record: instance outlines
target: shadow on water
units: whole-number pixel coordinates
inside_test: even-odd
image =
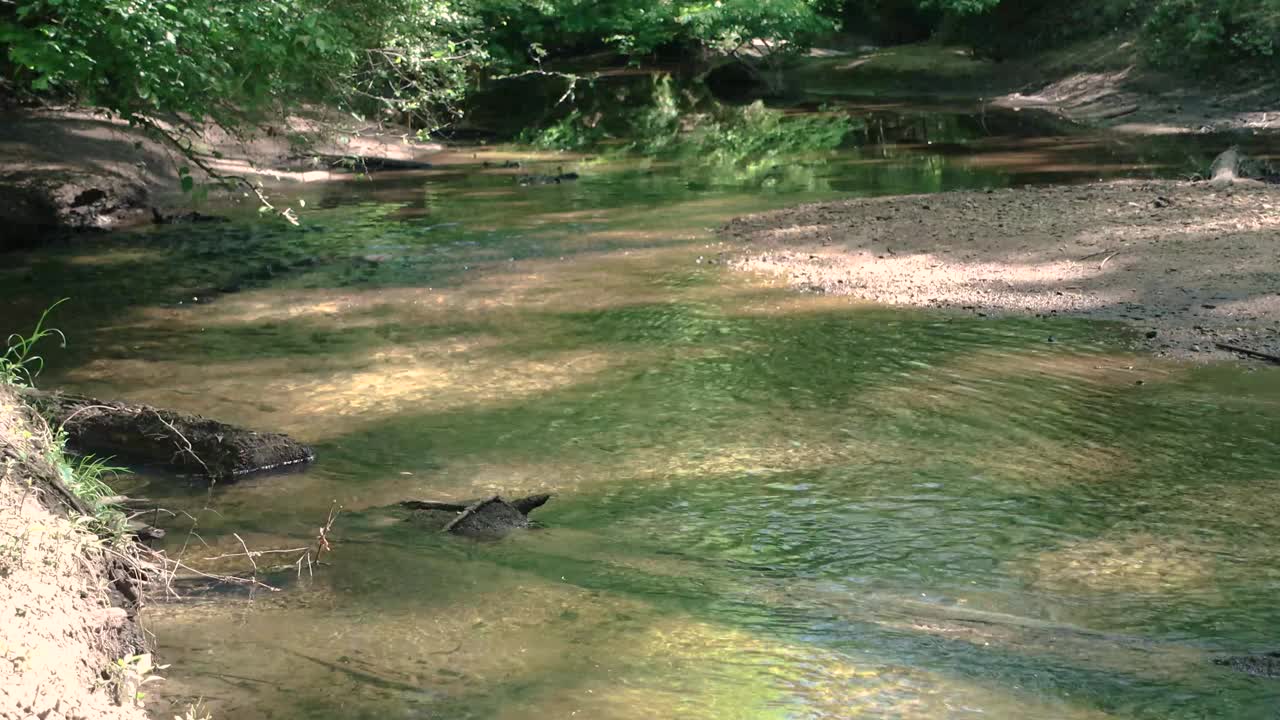
[[[718,677],[716,652],[750,652],[799,676],[786,692],[770,670],[767,697],[751,697],[738,712],[753,716],[778,703],[814,713],[810,684],[848,682],[822,675],[840,663],[857,667],[869,697],[850,707],[924,717],[948,716],[920,685],[949,699],[980,691],[982,707],[1000,712],[992,687],[1016,687],[1045,703],[1027,717],[1090,717],[1091,709],[1143,717],[1255,717],[1277,697],[1262,686],[1205,669],[1205,652],[1250,642],[1278,621],[1264,576],[1275,572],[1263,539],[1278,528],[1264,517],[1206,516],[1216,498],[1253,496],[1268,484],[1250,470],[1275,455],[1276,419],[1255,414],[1257,401],[1276,403],[1274,391],[1210,404],[1212,378],[1170,379],[1140,386],[1084,323],[1060,336],[1068,351],[1044,345],[1044,322],[958,322],[887,311],[789,313],[755,318],[675,305],[559,314],[570,343],[662,347],[670,353],[644,368],[501,406],[432,416],[403,413],[358,435],[336,438],[320,449],[352,513],[338,529],[345,548],[316,591],[328,606],[359,613],[373,640],[378,622],[438,622],[478,603],[515,603],[497,629],[492,618],[430,638],[482,645],[493,663],[530,644],[568,642],[573,646],[531,664],[509,660],[516,677],[461,698],[416,674],[398,682],[434,691],[431,707],[492,717],[514,702],[551,703],[616,673],[637,673],[652,650],[686,673],[709,673],[710,696],[689,700],[694,716],[724,716],[707,702],[738,682],[763,683],[766,676]],[[437,463],[434,491],[458,498],[486,491],[484,467],[496,466],[509,484],[523,466],[559,475],[527,477],[511,491],[551,488],[563,494],[540,517],[550,529],[494,546],[423,535],[391,512],[358,509],[414,493],[417,483],[391,480],[416,454]],[[231,530],[272,534],[318,512],[325,494],[281,504],[258,502],[256,489],[235,487],[220,498],[226,526],[201,529],[208,543]],[[658,648],[620,659],[599,655],[619,634],[636,645],[664,636]],[[593,603],[607,616],[581,627],[581,606]],[[1212,428],[1239,427],[1247,417],[1255,426],[1233,436]],[[721,350],[713,357],[688,356],[696,346]],[[380,672],[402,677],[393,654]],[[388,684],[355,681],[375,695]],[[798,652],[821,674],[807,676]],[[529,350],[507,347],[513,360]]]
[[[59,323],[73,340],[68,352],[52,354],[46,381],[97,394],[142,400],[296,435],[318,446],[320,462],[300,473],[205,489],[150,475],[122,481],[122,489],[198,519],[170,521],[169,550],[217,571],[242,571],[242,549],[309,546],[334,501],[344,506],[326,567],[267,575],[282,593],[225,592],[152,609],[171,701],[204,696],[218,717],[964,718],[1273,718],[1280,688],[1209,665],[1212,654],[1271,647],[1280,567],[1269,547],[1279,529],[1280,391],[1271,374],[1165,364],[1126,353],[1122,328],[1060,319],[990,320],[877,307],[779,290],[723,269],[730,248],[707,231],[732,216],[810,199],[1181,173],[1200,145],[1130,145],[1013,116],[830,104],[779,109],[721,106],[659,78],[640,76],[617,103],[628,112],[598,117],[591,100],[548,120],[532,142],[576,152],[502,169],[479,147],[471,165],[284,191],[308,199],[302,231],[250,219],[213,227],[165,228],[18,256],[1,272],[0,301],[17,327],[55,297],[92,298]],[[557,498],[535,516],[546,527],[493,543],[475,543],[415,529],[394,506],[402,500],[555,491]],[[583,174],[576,182],[520,188],[515,176],[566,166]]]

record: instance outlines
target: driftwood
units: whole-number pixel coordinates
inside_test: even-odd
[[[66,433],[71,447],[79,452],[115,457],[125,462],[158,467],[205,476],[214,481],[231,481],[244,475],[312,461],[315,455],[309,448],[283,434],[255,432],[201,417],[142,405],[100,400],[88,397],[28,389],[20,391],[24,399]]]
[[[1268,361],[1273,363],[1280,364],[1280,356],[1278,356],[1263,352],[1225,343],[1218,342],[1214,345],[1219,349],[1225,350],[1257,359]]]
[[[528,514],[548,501],[552,497],[548,494],[537,494],[508,502],[498,495],[466,503],[455,503],[432,501],[403,501],[400,506],[415,511],[410,519],[420,524],[454,534],[479,538],[499,538],[514,530],[529,527]]]

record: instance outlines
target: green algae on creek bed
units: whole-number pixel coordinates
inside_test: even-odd
[[[320,463],[304,472],[209,489],[140,476],[128,490],[199,517],[198,542],[175,520],[168,542],[193,562],[242,551],[235,532],[254,548],[310,546],[334,499],[346,508],[332,533],[336,549],[314,576],[270,575],[284,593],[228,594],[152,608],[169,698],[205,696],[216,717],[731,717],[1272,718],[1280,688],[1212,665],[1213,655],[1273,647],[1280,566],[1269,548],[1280,527],[1280,389],[1273,373],[1170,365],[1125,353],[1123,328],[1063,320],[980,318],[881,308],[767,287],[708,262],[736,249],[714,242],[706,230],[735,214],[830,195],[834,187],[886,193],[1037,181],[1036,161],[1079,166],[1055,179],[1091,177],[1111,157],[1086,144],[1006,138],[977,142],[968,162],[923,146],[845,149],[778,185],[708,183],[679,166],[632,160],[588,166],[577,184],[519,189],[508,172],[478,166],[315,191],[301,233],[255,223],[161,230],[28,255],[3,292],[94,298],[60,324],[73,338],[69,352],[53,354],[46,383],[168,406],[316,441]],[[546,528],[484,545],[419,531],[385,508],[405,498],[447,499],[556,491],[538,519]],[[185,298],[238,277],[253,278],[238,293]],[[222,558],[212,569],[244,570],[237,558]]]

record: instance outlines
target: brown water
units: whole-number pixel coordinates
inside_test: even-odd
[[[434,171],[307,189],[301,230],[256,220],[117,236],[13,258],[3,271],[6,324],[21,330],[52,298],[73,298],[55,320],[72,338],[68,350],[51,353],[43,384],[162,405],[292,434],[317,446],[318,462],[304,471],[211,488],[147,473],[120,485],[165,507],[170,552],[209,570],[245,571],[240,544],[259,549],[309,546],[333,502],[342,505],[327,566],[264,576],[282,592],[225,589],[149,609],[165,673],[153,702],[162,718],[203,697],[216,718],[1280,718],[1280,683],[1237,675],[1209,661],[1220,654],[1279,649],[1280,385],[1274,372],[1163,363],[1125,352],[1123,328],[1065,320],[994,320],[893,309],[791,292],[725,269],[713,227],[734,215],[816,198],[1181,172],[1192,146],[1129,146],[1099,137],[1047,134],[1012,116],[987,136],[983,117],[852,109],[869,122],[835,148],[782,157],[766,168],[749,159],[674,154],[661,161],[478,150]],[[546,527],[487,544],[419,531],[393,505],[401,500],[541,492],[557,494],[536,516]],[[578,183],[518,188],[512,175],[564,165],[584,174]],[[522,171],[482,167],[507,152],[536,160]]]

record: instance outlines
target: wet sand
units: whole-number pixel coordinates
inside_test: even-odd
[[[1231,356],[1215,346],[1220,342],[1280,356],[1280,187],[1247,182],[1227,186],[1169,181],[1123,181],[1088,185],[870,198],[809,205],[734,219],[720,233],[747,248],[733,263],[738,269],[776,275],[798,289],[841,295],[890,304],[942,308],[988,316],[1015,314],[1082,317],[1127,322],[1135,328],[1135,343],[1159,355],[1211,359]]]

